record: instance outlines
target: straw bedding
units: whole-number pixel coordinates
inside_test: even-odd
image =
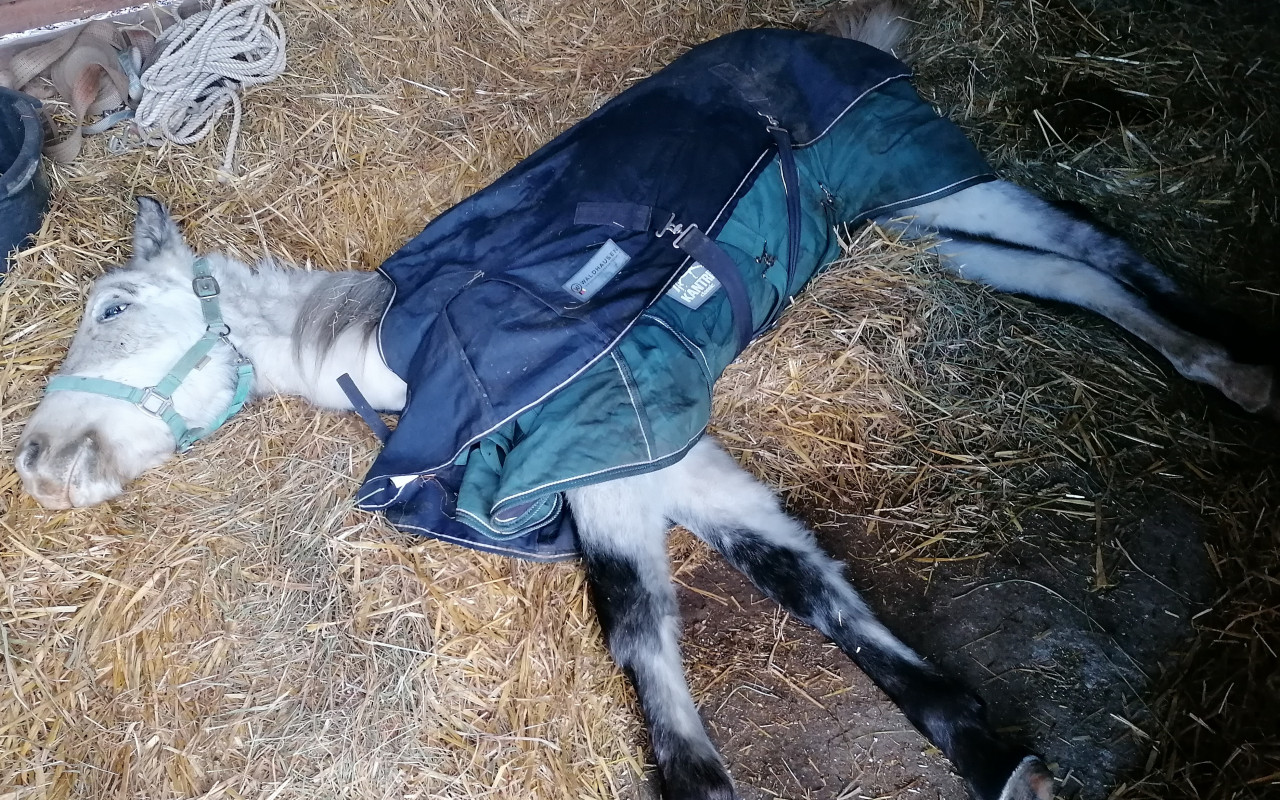
[[[294,399],[256,401],[223,433],[144,478],[125,496],[101,508],[47,513],[22,494],[9,466],[0,475],[0,799],[86,797],[607,797],[632,793],[645,756],[634,700],[601,646],[580,573],[573,565],[526,565],[400,534],[349,504],[376,443],[354,416],[315,412]],[[1147,759],[1116,793],[1124,797],[1264,797],[1280,780],[1275,649],[1280,643],[1280,528],[1273,462],[1277,432],[1214,401],[1098,320],[952,284],[911,249],[869,231],[849,233],[848,254],[721,383],[715,427],[730,448],[816,523],[859,524],[882,561],[904,560],[925,579],[937,563],[982,559],[1048,520],[1092,525],[1180,499],[1210,521],[1209,557],[1220,587],[1185,657],[1157,682]],[[127,255],[133,195],[151,193],[169,202],[195,244],[324,268],[372,268],[440,211],[487,183],[548,138],[692,44],[742,26],[807,24],[815,9],[774,0],[716,3],[490,0],[285,1],[280,7],[291,38],[287,76],[248,95],[235,176],[218,180],[219,142],[110,156],[98,141],[77,164],[54,170],[54,206],[39,238],[0,288],[0,448],[7,456],[74,330],[89,280]],[[1236,19],[1204,2],[1161,14],[1154,4],[954,1],[917,8],[917,65],[923,90],[971,131],[996,165],[1031,184],[1093,205],[1194,285],[1257,318],[1274,317],[1280,282],[1257,256],[1277,224],[1267,144],[1274,144],[1275,37],[1266,18]],[[1053,101],[1098,85],[1115,87],[1107,115]],[[709,557],[687,537],[676,536],[674,554],[683,578]]]

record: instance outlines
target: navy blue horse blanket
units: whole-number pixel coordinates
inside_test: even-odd
[[[380,267],[396,286],[378,335],[384,361],[409,385],[408,403],[359,492],[358,506],[383,511],[396,526],[491,552],[547,561],[576,555],[576,534],[561,495],[567,489],[661,468],[680,459],[706,430],[714,381],[754,336],[770,327],[794,295],[840,251],[833,229],[955,192],[993,177],[983,159],[954,125],[936,115],[911,89],[908,69],[892,56],[861,43],[820,34],[748,29],[698,46],[551,141],[486,188],[442,214]]]

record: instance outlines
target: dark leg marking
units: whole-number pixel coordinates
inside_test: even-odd
[[[981,800],[996,800],[1001,797],[1007,782],[1030,752],[1002,741],[988,724],[984,704],[973,692],[918,657],[878,622],[832,562],[814,546],[800,547],[771,541],[752,529],[714,528],[698,532],[763,591],[794,616],[809,623],[833,640],[902,710],[912,724],[945,753]]]

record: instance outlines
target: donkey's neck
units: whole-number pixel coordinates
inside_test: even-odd
[[[377,322],[391,295],[391,285],[380,273],[311,271],[295,268],[283,268],[264,262],[254,270],[228,257],[215,254],[207,259],[220,285],[224,318],[231,329],[230,339],[255,364],[255,394],[281,393],[301,396],[325,408],[348,409],[352,406],[336,382],[341,374],[348,373],[372,406],[385,410],[401,410],[405,401],[405,384],[383,364],[375,339]]]

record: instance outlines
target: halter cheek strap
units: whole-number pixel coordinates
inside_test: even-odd
[[[45,388],[46,393],[61,391],[76,391],[101,395],[126,401],[166,423],[175,438],[175,451],[183,452],[218,429],[245,404],[249,396],[254,372],[252,364],[229,340],[230,329],[222,319],[219,302],[220,288],[204,258],[197,258],[193,263],[192,290],[200,301],[206,328],[201,337],[154,386],[142,388],[102,378],[60,375],[53,377]],[[212,349],[219,342],[226,344],[236,355],[236,389],[227,408],[207,427],[191,428],[173,407],[172,396],[191,372],[204,366]]]

